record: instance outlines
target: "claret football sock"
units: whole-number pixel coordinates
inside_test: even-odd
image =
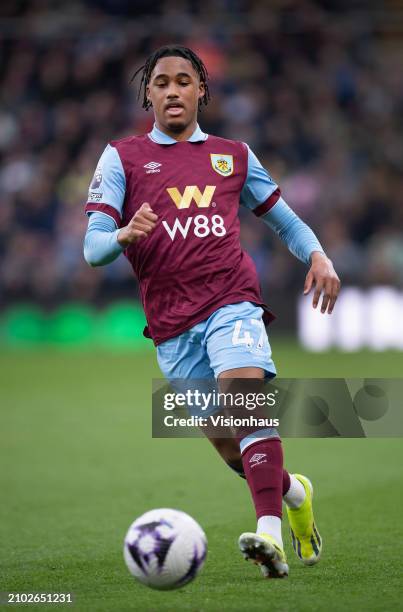
[[[289,492],[291,483],[291,478],[289,473],[284,469],[283,470],[282,493],[284,500],[285,495]],[[238,466],[238,463],[232,463],[227,460],[227,465],[242,478],[246,479],[245,473],[242,464]]]
[[[260,439],[243,448],[242,461],[246,477],[253,499],[258,520],[256,533],[248,532],[241,534],[239,541],[239,546],[244,558],[260,565],[263,576],[267,577],[280,578],[287,576],[289,570],[283,547],[281,532],[282,502],[283,486],[288,486],[288,480],[283,470],[283,457],[281,441],[277,438]]]
[[[257,441],[247,446],[242,453],[242,461],[247,481],[251,492],[255,507],[257,518],[268,516],[282,518],[283,463],[283,457],[281,441],[276,438],[270,438]]]
[[[290,486],[288,490],[284,495],[283,499],[288,507],[293,509],[298,508],[301,506],[305,499],[306,495],[305,489],[302,483],[292,474],[289,475],[290,481]]]

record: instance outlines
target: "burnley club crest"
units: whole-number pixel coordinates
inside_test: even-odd
[[[223,176],[230,176],[233,172],[233,155],[210,154],[212,166],[215,171],[219,174]]]

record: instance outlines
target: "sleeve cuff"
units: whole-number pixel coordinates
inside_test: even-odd
[[[117,228],[120,228],[121,224],[121,216],[119,212],[112,206],[107,204],[103,204],[87,203],[85,207],[85,214],[89,215],[88,214],[92,212],[99,212],[107,215],[115,221]]]
[[[276,203],[281,196],[281,192],[279,188],[276,188],[267,199],[253,210],[253,213],[258,217],[259,217],[267,213]]]
[[[114,236],[115,248],[115,252],[120,253],[122,253],[125,249],[118,241],[118,237],[120,230],[119,228],[115,231]]]

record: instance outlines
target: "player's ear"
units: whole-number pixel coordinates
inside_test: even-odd
[[[152,103],[150,95],[150,88],[148,84],[146,87],[146,98],[150,106],[152,106]]]
[[[204,82],[199,81],[199,88],[198,97],[200,102],[205,93],[205,86]]]

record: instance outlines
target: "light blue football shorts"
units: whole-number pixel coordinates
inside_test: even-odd
[[[177,379],[217,379],[222,372],[235,368],[250,367],[256,367],[264,369],[266,378],[272,378],[276,375],[276,371],[266,330],[262,319],[263,309],[249,302],[242,302],[221,307],[205,320],[197,324],[187,331],[157,346],[157,357],[160,368],[163,374],[168,380]]]

